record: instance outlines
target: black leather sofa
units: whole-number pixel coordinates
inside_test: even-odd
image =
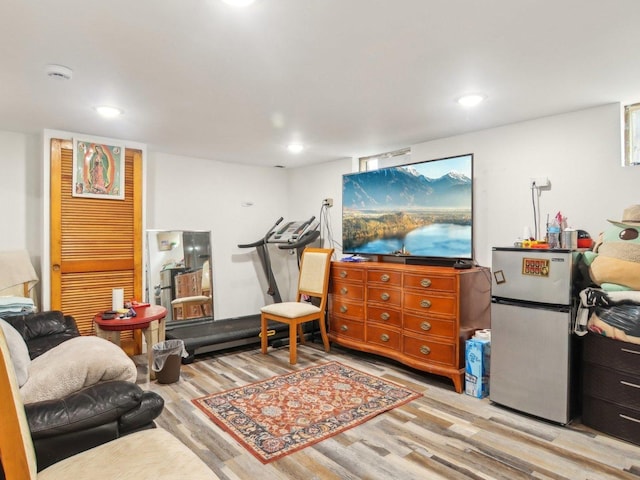
[[[38,471],[63,459],[133,432],[155,427],[154,419],[158,417],[164,408],[164,400],[158,393],[143,390],[136,384],[124,381],[109,381],[93,385],[59,399],[24,404],[25,410],[36,453]],[[34,358],[63,342],[80,335],[73,317],[58,311],[3,317],[23,336],[29,350],[30,357]]]
[[[154,419],[163,411],[164,401],[156,392],[145,391],[135,384],[123,381],[110,381],[91,386],[60,399],[25,404],[25,410],[36,453],[38,471],[65,458],[136,431],[155,427]]]
[[[2,318],[13,326],[23,337],[27,345],[31,359],[35,358],[45,352],[65,341],[80,335],[74,318],[59,311],[46,311],[36,313],[20,314],[9,316],[3,316]]]

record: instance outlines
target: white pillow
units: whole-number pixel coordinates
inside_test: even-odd
[[[137,367],[133,360],[118,346],[107,340],[94,336],[79,336],[65,341],[32,360],[28,381],[19,389],[24,404],[53,399],[58,399],[87,387],[104,381],[119,380],[135,383],[137,376]]]
[[[0,318],[0,326],[2,329],[6,338],[11,358],[14,368],[17,380],[20,387],[26,383],[28,379],[28,369],[31,362],[27,346],[23,338],[11,324]]]

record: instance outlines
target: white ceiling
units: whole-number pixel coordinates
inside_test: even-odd
[[[0,130],[35,133],[47,128],[142,142],[154,151],[254,165],[294,167],[348,157],[361,157],[401,148],[429,140],[613,102],[640,102],[640,72],[639,49],[640,0],[259,0],[247,9],[232,8],[220,0],[1,0],[0,13]],[[454,100],[466,92],[483,92],[489,98],[475,110],[461,107]],[[91,108],[101,103],[122,107],[126,114],[117,120],[100,119]],[[60,64],[73,69],[72,81],[51,79],[44,73],[47,64]],[[294,140],[308,146],[302,154],[290,155],[285,146]]]

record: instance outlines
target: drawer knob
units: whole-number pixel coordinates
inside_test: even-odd
[[[348,274],[346,270],[345,272],[344,269],[342,272],[341,270],[339,274],[341,278],[346,278]]]
[[[343,295],[347,294],[348,293],[348,289],[347,287],[343,287],[340,289],[340,293]]]
[[[380,295],[381,300],[386,301],[388,301],[390,298],[390,294],[389,294],[386,292],[385,292]]]
[[[431,350],[428,346],[424,345],[423,344],[420,348],[420,352],[425,355],[429,355],[431,351]]]
[[[390,314],[386,312],[382,312],[384,313],[381,313],[380,318],[385,321],[389,320],[390,316]]]
[[[420,301],[420,306],[424,308],[429,308],[431,307],[431,303],[429,300],[425,299],[424,299]]]
[[[382,334],[380,337],[381,341],[386,342],[387,342],[391,339],[390,338],[388,334]]]
[[[342,313],[346,313],[348,309],[349,308],[345,305],[341,305],[340,308],[340,312]]]
[[[388,274],[384,274],[380,277],[382,282],[388,282],[390,280],[390,276]]]
[[[420,328],[425,331],[429,331],[432,327],[430,323],[426,321],[425,321],[421,323]]]
[[[343,325],[340,326],[340,330],[343,332],[344,332],[348,331],[348,326],[343,324]]]
[[[427,288],[431,286],[431,280],[426,278],[424,278],[420,281],[420,285],[425,288]]]

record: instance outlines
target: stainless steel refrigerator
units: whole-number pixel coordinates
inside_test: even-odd
[[[563,424],[569,423],[575,412],[576,376],[574,372],[574,340],[572,330],[576,303],[573,291],[574,251],[564,250],[521,249],[494,247],[492,253],[492,277],[491,342],[490,384],[489,395],[491,401],[538,417]]]

